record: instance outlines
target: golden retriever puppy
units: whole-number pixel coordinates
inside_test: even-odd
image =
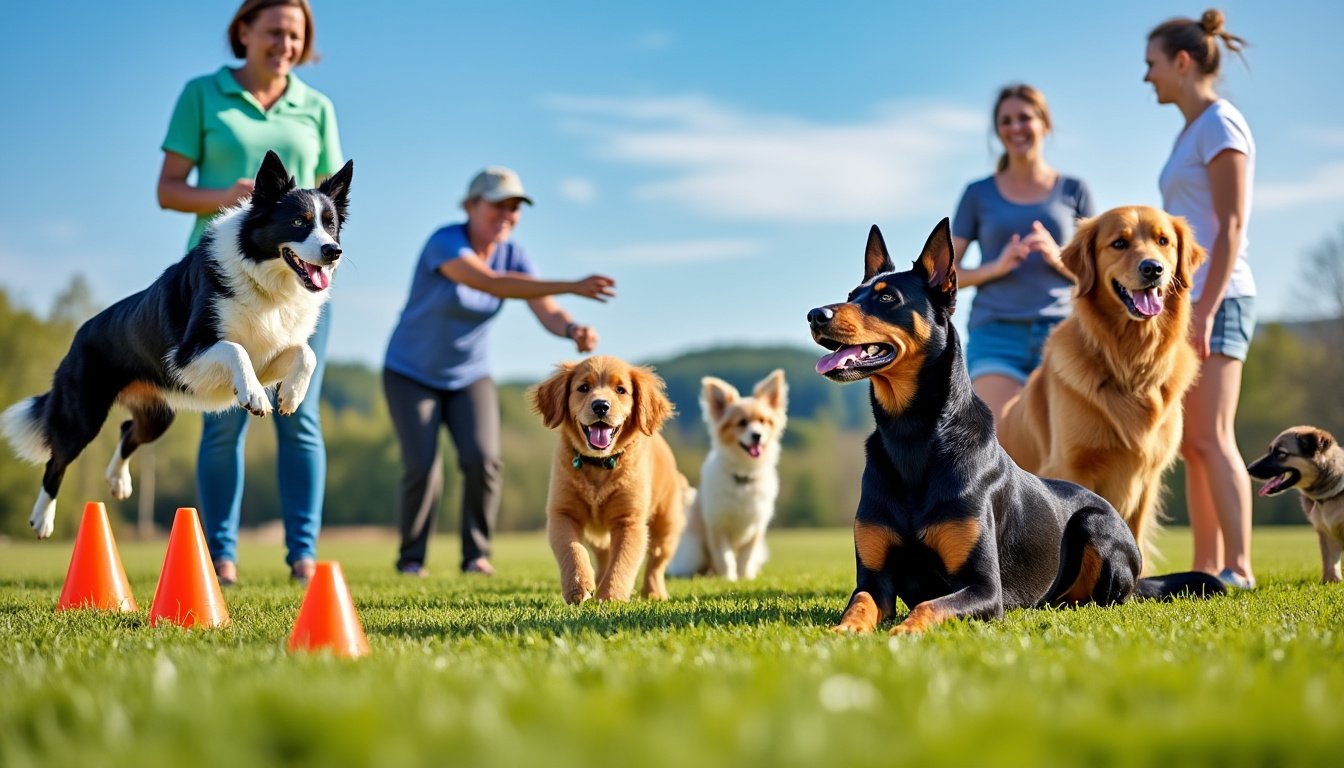
[[[1150,553],[1148,538],[1158,512],[1162,475],[1178,455],[1182,431],[1182,398],[1197,376],[1200,362],[1189,340],[1191,278],[1206,256],[1185,220],[1147,206],[1118,207],[1083,222],[1060,256],[1077,281],[1072,314],[1056,327],[1044,344],[1042,365],[1032,374],[1018,398],[1009,404],[997,432],[1001,444],[1022,468],[1041,476],[1073,481],[1101,495],[1121,513],[1146,555]]]
[[[659,428],[674,413],[662,380],[649,368],[632,365],[612,356],[594,356],[577,363],[560,363],[552,376],[528,391],[533,409],[548,427],[560,433],[552,465],[547,508],[548,537],[559,566],[563,596],[568,603],[577,604],[595,595],[598,600],[629,601],[641,561],[647,560],[641,594],[650,599],[667,599],[664,574],[685,524],[684,507],[688,481],[676,468],[674,456]],[[596,578],[589,554],[590,548],[597,561]]]

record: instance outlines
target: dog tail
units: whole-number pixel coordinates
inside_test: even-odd
[[[50,444],[44,429],[46,405],[51,393],[47,393],[20,401],[0,414],[0,429],[16,452],[21,458],[36,464],[46,463],[51,457]]]
[[[1135,592],[1135,598],[1162,600],[1169,600],[1179,597],[1206,598],[1227,593],[1227,588],[1219,579],[1206,573],[1193,571],[1168,574],[1140,579]]]

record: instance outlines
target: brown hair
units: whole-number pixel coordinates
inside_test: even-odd
[[[227,35],[231,50],[236,58],[246,58],[246,50],[240,39],[239,27],[245,24],[250,26],[261,12],[268,8],[279,6],[297,7],[304,13],[305,29],[304,48],[296,64],[303,64],[317,61],[319,57],[314,49],[315,30],[312,10],[308,0],[244,0],[236,12],[228,27]]]
[[[998,112],[1003,103],[1010,98],[1018,99],[1026,102],[1037,112],[1047,129],[1053,128],[1049,108],[1044,96],[1038,89],[1023,83],[1007,85],[1001,89],[995,101],[991,114],[991,124],[993,133],[997,135]],[[1000,172],[1008,168],[1008,158],[1006,152],[1000,155],[996,168]]]
[[[1187,52],[1205,76],[1215,76],[1220,70],[1220,52],[1216,40],[1221,39],[1225,47],[1245,61],[1242,51],[1248,44],[1243,38],[1229,33],[1224,29],[1225,17],[1219,9],[1209,9],[1204,12],[1199,20],[1184,18],[1174,18],[1161,23],[1150,32],[1148,41],[1158,41],[1167,58],[1173,58],[1181,51]]]

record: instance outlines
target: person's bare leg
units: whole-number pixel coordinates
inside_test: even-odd
[[[996,423],[1001,422],[1006,405],[1021,392],[1023,385],[1011,377],[1000,374],[987,374],[976,377],[972,382],[974,391],[989,407],[993,413]]]
[[[1216,519],[1223,549],[1222,567],[1248,580],[1253,580],[1251,561],[1251,485],[1235,437],[1234,424],[1241,386],[1242,362],[1216,353],[1203,363],[1200,377],[1185,397],[1185,435],[1182,448],[1187,461],[1195,460],[1202,468],[1206,493],[1202,499],[1197,496],[1190,501],[1206,505],[1199,514],[1211,515]],[[1193,525],[1196,513],[1192,507],[1191,516]]]

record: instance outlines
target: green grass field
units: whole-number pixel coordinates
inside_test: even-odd
[[[1256,530],[1257,591],[1202,602],[1138,603],[1107,609],[1013,611],[999,623],[955,622],[919,638],[843,637],[828,633],[853,587],[852,547],[848,531],[779,531],[772,535],[773,556],[761,580],[738,586],[714,580],[674,581],[670,603],[567,606],[560,599],[554,565],[541,535],[509,536],[499,540],[494,579],[452,574],[458,542],[450,537],[434,541],[435,576],[413,581],[392,573],[393,541],[325,541],[322,556],[341,562],[371,644],[372,655],[354,662],[284,651],[303,590],[287,582],[279,546],[244,541],[241,585],[225,592],[234,625],[226,630],[150,629],[146,619],[163,554],[164,542],[123,542],[122,553],[140,613],[54,612],[71,542],[0,544],[0,766],[464,765],[605,766],[1321,765],[1338,763],[1344,739],[1344,587],[1320,585],[1316,542],[1309,528]],[[1188,559],[1188,534],[1171,529],[1160,540],[1173,570]]]

